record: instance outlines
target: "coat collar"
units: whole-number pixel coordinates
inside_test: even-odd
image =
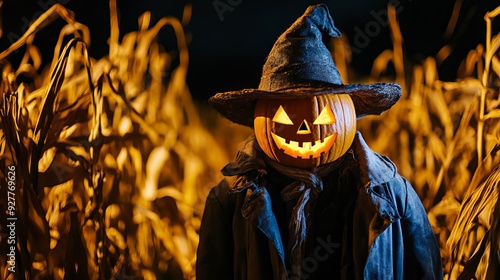
[[[359,169],[361,182],[366,189],[368,189],[388,182],[395,178],[397,174],[397,169],[393,162],[385,156],[376,153],[368,147],[360,132],[357,133],[349,152],[353,153]]]
[[[360,180],[362,184],[366,189],[386,183],[395,178],[397,174],[397,169],[393,162],[385,156],[376,153],[370,149],[359,131],[357,131],[353,143],[347,153],[348,161],[355,161],[353,164],[358,168],[360,175]],[[227,176],[240,175],[246,174],[251,171],[265,172],[266,165],[263,159],[263,154],[255,139],[255,136],[251,135],[243,144],[237,155],[236,160],[230,163],[223,168],[222,173]]]
[[[247,139],[238,153],[236,160],[223,167],[222,173],[227,176],[239,176],[229,191],[234,193],[246,192],[246,198],[241,211],[243,217],[263,232],[271,242],[284,264],[284,250],[276,218],[272,210],[271,196],[261,182],[266,168],[261,151],[254,136]],[[374,206],[378,214],[374,218],[370,226],[371,230],[370,237],[371,241],[391,223],[400,218],[395,202],[393,201],[386,183],[397,177],[397,169],[390,159],[376,153],[370,149],[358,131],[345,160],[347,166],[355,166],[359,175],[360,183]]]

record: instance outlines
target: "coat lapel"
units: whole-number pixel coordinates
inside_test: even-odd
[[[272,210],[271,198],[266,188],[253,188],[248,191],[246,200],[241,210],[243,217],[256,227],[260,229],[262,232],[269,240],[276,250],[283,264],[285,263],[285,255],[280,232],[276,218]]]

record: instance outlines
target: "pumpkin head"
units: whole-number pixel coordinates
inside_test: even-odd
[[[267,156],[285,165],[299,168],[308,169],[334,161],[343,155],[351,145],[356,131],[356,115],[353,103],[349,95],[345,94],[325,94],[305,98],[289,99],[261,99],[257,101],[254,117],[254,129],[257,141],[260,146]]]

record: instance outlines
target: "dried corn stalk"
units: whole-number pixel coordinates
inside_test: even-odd
[[[485,233],[500,217],[492,212],[496,204],[496,186],[498,179],[494,167],[500,163],[498,153],[500,129],[498,120],[500,107],[498,85],[500,78],[498,55],[500,36],[491,37],[491,27],[488,31],[486,50],[481,46],[471,52],[462,65],[461,79],[454,82],[444,82],[439,80],[435,58],[428,57],[422,65],[413,65],[410,73],[403,72],[408,68],[403,55],[403,42],[395,16],[394,8],[389,7],[388,16],[394,45],[392,50],[386,50],[374,61],[371,81],[386,81],[382,75],[390,64],[395,67],[396,81],[402,85],[403,97],[393,108],[379,117],[365,118],[359,122],[359,128],[372,148],[394,160],[400,171],[413,185],[423,202],[439,243],[444,264],[444,269],[448,279],[455,279],[463,267],[463,261],[468,259],[479,245]],[[486,271],[486,256],[482,260],[479,270]],[[487,20],[498,13],[499,9],[486,15]],[[447,240],[453,251],[446,245]],[[480,271],[477,276],[485,275]],[[441,52],[439,60],[445,53]]]
[[[5,62],[2,70],[0,124],[0,158],[3,166],[14,164],[18,169],[17,186],[18,207],[16,213],[25,222],[17,228],[17,278],[22,279],[153,279],[164,274],[187,279],[192,277],[200,218],[208,189],[220,179],[218,171],[227,160],[225,152],[199,120],[198,113],[185,82],[188,62],[188,54],[182,26],[176,18],[164,17],[151,27],[149,12],[140,17],[138,31],[124,35],[120,43],[115,1],[110,1],[111,24],[110,52],[108,57],[96,60],[88,56],[89,31],[86,27],[73,20],[72,13],[57,4],[40,17],[18,41],[0,55]],[[47,75],[38,73],[41,58],[32,42],[36,32],[51,22],[58,14],[68,21],[55,47],[54,58]],[[178,50],[167,52],[155,41],[161,28],[174,28]],[[23,44],[27,46],[26,57],[16,71],[6,62],[8,54]],[[6,242],[1,237],[0,278],[10,277],[6,266]],[[0,207],[6,207],[5,192],[0,199]],[[173,65],[174,56],[178,56],[180,65]],[[27,77],[28,82],[19,83],[20,77]],[[2,211],[0,218],[4,222],[6,214]],[[191,9],[187,5],[185,14],[189,15]],[[5,167],[0,172],[5,176]]]

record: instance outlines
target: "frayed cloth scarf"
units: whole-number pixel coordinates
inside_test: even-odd
[[[289,167],[283,165],[271,159],[261,152],[253,136],[247,141],[242,150],[239,151],[235,160],[224,167],[222,171],[223,175],[228,176],[239,176],[233,186],[233,191],[238,192],[249,189],[264,188],[266,184],[264,177],[266,167],[268,166],[279,172],[283,175],[293,180],[293,182],[284,187],[280,193],[281,197],[287,204],[292,203],[293,207],[288,226],[289,234],[289,240],[287,248],[287,254],[291,265],[301,267],[305,252],[305,247],[308,231],[311,225],[311,221],[310,216],[312,212],[314,203],[323,190],[323,185],[322,178],[329,174],[340,165],[341,160],[328,164],[317,167],[310,171],[308,170]]]

